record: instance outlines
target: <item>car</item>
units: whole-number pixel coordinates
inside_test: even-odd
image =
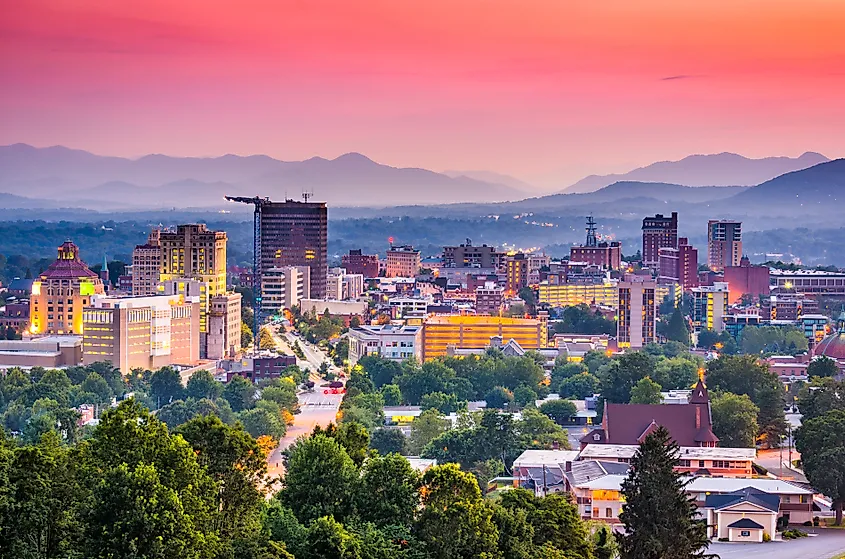
[[[345,393],[345,389],[343,383],[339,381],[333,381],[328,384],[326,389],[324,390],[324,394],[341,394]]]

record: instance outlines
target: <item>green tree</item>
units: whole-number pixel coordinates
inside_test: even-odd
[[[397,406],[401,404],[402,395],[398,386],[394,384],[388,384],[381,387],[380,391],[383,397],[386,406]]]
[[[592,396],[598,392],[600,387],[600,382],[598,378],[588,372],[584,372],[563,380],[558,387],[558,392],[561,398],[582,399]]]
[[[768,384],[761,387],[756,394],[756,404],[759,410],[758,415],[758,426],[762,439],[771,447],[780,447],[781,437],[787,433],[788,425],[784,415],[785,393],[782,383]]]
[[[419,455],[426,446],[433,440],[445,432],[448,426],[448,420],[441,418],[440,414],[436,410],[430,409],[421,413],[411,424],[411,433],[408,442],[408,450],[415,455]]]
[[[307,543],[298,555],[304,559],[362,559],[361,548],[361,543],[358,537],[351,533],[340,523],[330,516],[317,518],[309,527],[306,534]]]
[[[354,422],[350,422],[337,425],[330,423],[325,429],[317,425],[312,432],[312,436],[320,434],[333,438],[343,447],[347,454],[358,467],[362,465],[368,455],[369,442],[370,440],[368,431],[361,424]]]
[[[241,326],[241,347],[247,349],[245,348],[250,348],[253,344],[253,333],[251,329],[248,325],[248,323],[242,321]]]
[[[842,512],[845,501],[845,411],[838,408],[804,422],[795,432],[796,449],[801,453],[803,469],[809,481],[816,490],[831,498],[837,526],[842,524]]]
[[[154,400],[157,407],[161,407],[176,400],[182,399],[184,392],[180,375],[176,370],[170,367],[164,367],[154,372],[150,380],[150,393]]]
[[[292,510],[300,522],[309,522],[328,515],[343,519],[352,512],[354,488],[359,478],[358,470],[344,448],[334,439],[320,433],[298,441],[289,449],[284,486],[278,494],[281,503]]]
[[[697,508],[694,499],[684,491],[688,481],[674,469],[678,464],[679,447],[665,427],[661,426],[646,437],[633,457],[628,477],[621,483],[626,505],[618,517],[625,527],[625,532],[619,534],[620,559],[649,559],[700,558],[707,557],[706,551],[709,544],[706,524],[697,519]]]
[[[583,364],[591,374],[597,374],[602,367],[610,362],[610,359],[606,353],[602,351],[591,350],[585,354],[582,362]]]
[[[649,404],[654,405],[662,403],[661,386],[657,383],[653,381],[647,376],[638,381],[631,390],[630,404]]]
[[[420,407],[424,410],[429,409],[436,409],[442,414],[448,415],[448,414],[456,412],[459,406],[459,402],[454,394],[445,394],[441,392],[433,392],[423,396],[420,403]]]
[[[363,357],[358,361],[358,365],[367,373],[377,388],[380,388],[385,385],[393,383],[395,378],[402,373],[402,369],[399,363],[376,355],[368,355]]]
[[[631,395],[631,391],[636,383],[641,379],[647,376],[653,376],[655,372],[655,363],[654,358],[644,352],[628,352],[612,360],[601,377],[602,385],[601,393],[607,402],[616,403],[629,403]],[[660,379],[655,379],[660,385]]]
[[[507,389],[501,386],[497,386],[492,389],[486,394],[485,399],[488,408],[505,409],[512,408],[512,406],[514,399],[513,393]]]
[[[740,395],[716,392],[711,395],[711,408],[713,431],[719,439],[719,446],[733,448],[754,448],[758,431],[757,418],[759,410],[747,395]]]
[[[666,336],[668,340],[679,342],[688,345],[690,341],[689,331],[680,308],[675,307],[673,311],[667,327]]]
[[[393,453],[384,456],[376,455],[365,462],[357,492],[357,511],[363,520],[381,526],[393,524],[410,526],[420,503],[421,480],[419,475],[410,465],[407,459],[397,454]]]
[[[840,372],[836,361],[825,356],[815,358],[811,361],[807,369],[807,375],[810,377],[829,378],[837,376]]]
[[[801,391],[798,401],[798,407],[802,415],[802,421],[806,421],[813,418],[822,416],[828,412],[837,409],[845,410],[845,382],[839,381],[829,378],[815,378],[811,386],[807,387]]]
[[[223,385],[215,379],[209,371],[205,370],[201,370],[192,374],[187,383],[186,388],[186,396],[194,398],[198,400],[205,398],[213,401],[220,397],[223,392]]]
[[[549,400],[540,405],[539,411],[546,415],[556,423],[560,425],[566,424],[570,422],[577,412],[577,408],[571,401],[563,399]]]
[[[513,392],[514,398],[514,402],[519,409],[521,409],[534,406],[538,396],[537,392],[529,386],[523,384],[516,387]]]
[[[525,489],[516,489],[502,495],[500,505],[512,513],[525,512],[529,523],[533,528],[533,543],[540,547],[548,545],[562,552],[568,558],[591,559],[589,535],[577,508],[571,501],[568,495],[554,494],[540,499]]]
[[[406,454],[407,438],[400,429],[396,429],[384,428],[375,429],[371,434],[369,446],[383,456],[391,453]]]
[[[100,375],[92,371],[86,378],[81,385],[81,390],[84,392],[96,395],[97,399],[95,403],[110,403],[114,395],[112,389],[104,378]]]
[[[698,347],[709,350],[714,348],[714,347],[720,340],[719,334],[712,330],[704,328],[700,331],[697,336],[697,343]]]
[[[259,437],[263,435],[269,436],[276,440],[284,436],[287,430],[286,425],[279,414],[263,408],[252,408],[254,409],[244,410],[238,414],[238,419],[247,433],[254,437]]]
[[[666,390],[688,390],[692,388],[698,380],[698,372],[699,368],[703,367],[703,362],[700,362],[687,353],[686,355],[659,360],[656,366],[656,376],[664,380],[662,387]]]
[[[566,361],[566,358],[558,357],[555,361],[555,366],[551,373],[551,385],[556,386],[562,381],[570,378],[582,373],[587,372],[587,368],[581,363],[575,362],[571,363]]]
[[[223,397],[230,405],[233,411],[238,412],[255,407],[255,399],[256,389],[252,382],[239,375],[235,375],[225,386],[223,392]]]

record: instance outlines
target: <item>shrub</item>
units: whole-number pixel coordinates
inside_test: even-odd
[[[808,520],[803,523],[804,526],[813,526],[813,521]]]
[[[719,540],[717,541],[722,542],[728,542],[729,540],[730,539],[725,537],[721,537],[717,539]]]
[[[820,526],[820,517],[818,516],[814,516],[813,521],[813,526],[817,526],[816,527]]]
[[[764,532],[763,537],[763,542],[770,542],[771,540],[771,536],[766,532]]]

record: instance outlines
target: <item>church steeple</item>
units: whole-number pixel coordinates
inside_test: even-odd
[[[689,402],[691,404],[710,404],[709,396],[708,392],[703,380],[699,379],[692,391],[690,395]]]

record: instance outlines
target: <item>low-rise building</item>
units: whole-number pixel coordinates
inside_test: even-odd
[[[241,350],[241,318],[242,296],[237,292],[211,297],[208,320],[208,332],[206,338],[206,349],[205,354],[207,359],[220,359],[237,356]]]
[[[539,284],[538,291],[538,300],[540,304],[547,304],[553,307],[563,307],[576,306],[580,304],[605,306],[614,308],[618,307],[618,290],[616,281],[605,277],[598,282],[556,283],[544,281]]]
[[[32,367],[55,368],[61,368],[79,365],[82,361],[82,336],[74,335],[59,335],[23,340],[0,340],[0,370],[15,367],[27,369]]]
[[[387,252],[385,275],[388,277],[414,277],[419,272],[421,261],[421,254],[411,246],[392,246]]]
[[[291,355],[263,355],[259,356],[245,357],[235,360],[224,360],[219,363],[219,367],[226,373],[226,383],[235,375],[239,375],[251,381],[256,383],[262,380],[279,378],[285,375],[287,369],[297,364],[296,356]]]
[[[532,319],[491,316],[450,315],[446,316],[434,316],[427,319],[423,327],[422,342],[422,360],[427,361],[447,354],[447,349],[451,346],[458,349],[486,348],[490,343],[492,338],[497,337],[502,340],[513,340],[525,349],[538,349],[547,347],[547,322],[544,318]]]
[[[477,315],[497,315],[501,312],[504,300],[504,289],[493,282],[488,282],[483,286],[477,287],[475,291],[476,299],[476,303],[475,307]]]
[[[704,475],[716,477],[750,478],[753,474],[752,464],[756,456],[756,448],[733,448],[686,446],[680,448],[678,471],[695,475]],[[589,444],[580,451],[579,460],[593,460],[597,461],[630,463],[640,445]]]
[[[553,493],[566,491],[565,481],[565,473],[578,458],[578,451],[564,450],[525,450],[519,457],[514,460],[512,468],[516,486],[534,491],[536,495],[541,496]]]
[[[388,324],[375,326],[366,325],[352,328],[348,331],[349,347],[348,357],[350,365],[355,365],[363,357],[367,355],[375,355],[396,361],[403,361],[412,357],[422,360],[421,350],[422,328],[418,326],[395,326]]]

